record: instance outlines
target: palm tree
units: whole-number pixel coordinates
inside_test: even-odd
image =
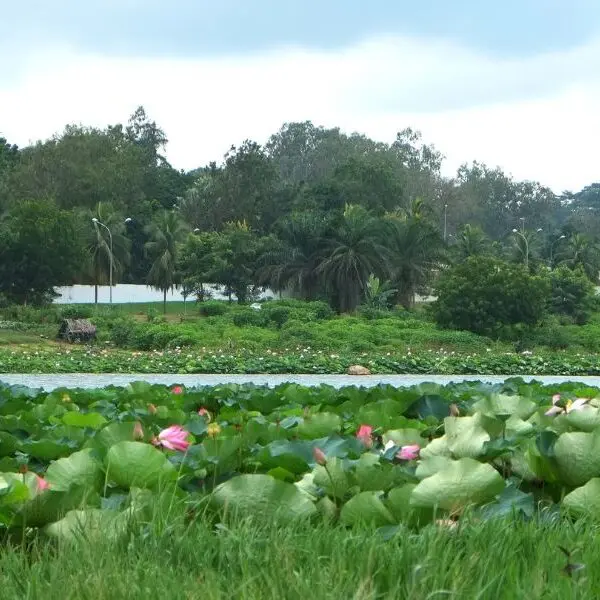
[[[466,224],[455,237],[457,242],[454,248],[454,252],[459,260],[464,260],[471,256],[476,256],[484,254],[490,250],[490,242],[483,230],[479,227]]]
[[[293,215],[281,223],[277,232],[280,243],[278,247],[271,250],[261,257],[258,270],[258,276],[259,284],[268,286],[275,291],[282,291],[287,290],[305,300],[313,300],[317,298],[320,288],[320,278],[316,270],[318,265],[318,252],[328,224],[324,218],[313,213],[301,213]]]
[[[405,308],[410,309],[414,304],[416,293],[428,284],[436,270],[440,268],[446,258],[446,252],[444,242],[440,233],[427,218],[421,202],[417,201],[407,212],[388,213],[385,218],[390,234],[389,243],[392,256],[391,283],[398,291],[398,300]]]
[[[559,264],[563,264],[572,269],[581,266],[590,280],[595,283],[598,281],[598,276],[600,268],[600,247],[584,234],[574,233],[567,241],[564,248],[557,258],[559,258]]]
[[[130,253],[131,241],[126,235],[126,229],[123,215],[117,212],[109,202],[99,202],[94,210],[84,212],[82,221],[84,225],[88,259],[85,268],[86,274],[91,277],[94,284],[95,305],[98,303],[98,286],[108,284],[110,280],[111,249],[109,235],[105,228],[92,220],[96,219],[110,229],[112,236],[113,268],[113,281],[117,281],[130,263]]]
[[[145,251],[153,262],[147,277],[147,284],[163,292],[163,309],[166,314],[166,293],[176,285],[176,265],[179,243],[183,242],[188,231],[187,227],[180,219],[176,212],[164,211],[157,217],[155,221],[146,227],[146,232],[150,239],[145,246]]]
[[[389,273],[389,252],[384,243],[385,237],[385,224],[379,219],[374,217],[362,206],[348,204],[337,226],[322,241],[317,262],[316,273],[322,277],[324,286],[330,297],[334,306],[341,312],[353,312],[364,298],[370,275],[386,277]]]

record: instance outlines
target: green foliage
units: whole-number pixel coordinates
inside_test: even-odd
[[[83,251],[74,215],[58,208],[52,201],[24,201],[10,211],[4,221],[0,223],[0,292],[11,301],[18,303],[43,304],[54,296],[54,286],[73,282],[80,270],[79,261]]]
[[[433,307],[433,314],[438,324],[443,327],[467,330],[484,335],[499,336],[503,328],[517,325],[534,326],[542,319],[546,308],[547,296],[550,286],[546,277],[532,275],[520,265],[510,264],[492,257],[480,256],[470,258],[443,273],[436,287],[438,298]]]
[[[216,301],[207,301],[200,304],[199,311],[202,316],[209,317],[220,316],[225,314],[228,310],[228,306],[225,302],[214,300]]]
[[[569,316],[579,325],[585,324],[590,317],[595,291],[594,287],[581,267],[573,271],[565,266],[560,266],[551,272],[550,276],[551,284],[550,310],[556,314]]]

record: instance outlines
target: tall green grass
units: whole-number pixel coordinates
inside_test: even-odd
[[[104,600],[163,598],[168,599],[274,599],[395,599],[428,600],[443,598],[492,600],[598,598],[600,587],[600,546],[597,541],[598,529],[586,524],[515,522],[490,522],[466,525],[454,530],[431,526],[418,533],[404,532],[388,540],[374,530],[352,531],[333,526],[315,525],[279,527],[248,522],[213,526],[202,520],[189,525],[177,520],[174,524],[144,528],[123,544],[95,538],[70,545],[56,545],[39,541],[27,548],[5,546],[0,556],[0,595],[3,600],[19,599]],[[559,546],[574,550],[572,561],[586,566],[569,577],[564,571],[567,561]]]

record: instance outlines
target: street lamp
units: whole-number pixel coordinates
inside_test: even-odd
[[[446,202],[444,205],[444,241],[446,241],[447,237],[447,211],[448,205]]]
[[[95,217],[93,217],[92,222],[96,225],[102,226],[106,229],[109,235],[110,251],[109,249],[110,257],[110,262],[109,285],[109,301],[112,306],[113,299],[112,295],[113,289],[113,268],[114,264],[113,251],[113,240],[111,231],[108,226],[107,226]],[[125,219],[125,223],[129,223],[133,220],[129,217]]]
[[[515,234],[520,236],[523,240],[525,244],[525,265],[527,269],[528,267],[528,262],[529,246],[528,241],[524,233],[524,229],[523,228],[523,232],[519,232],[516,228],[513,228],[512,232]],[[544,230],[541,228],[539,228],[535,231],[538,233]],[[524,218],[521,218],[522,223],[524,223]]]
[[[553,263],[553,252],[555,245],[559,243],[561,240],[566,239],[566,235],[563,234],[551,244],[550,249],[550,256],[549,265],[550,269],[552,269]]]

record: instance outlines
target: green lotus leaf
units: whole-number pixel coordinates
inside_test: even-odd
[[[431,521],[433,517],[433,511],[429,508],[418,508],[410,505],[410,500],[413,492],[417,485],[413,483],[407,483],[402,486],[392,489],[388,494],[385,502],[387,506],[397,522],[404,523],[412,526],[423,525]]]
[[[505,484],[503,478],[493,467],[488,464],[481,463],[471,458],[461,458],[442,470],[420,482],[412,492],[410,503],[416,507],[437,507],[451,511],[459,511],[471,504],[477,505],[493,500],[504,488]]]
[[[151,445],[139,442],[124,441],[114,445],[109,450],[104,460],[108,480],[124,488],[138,487],[143,488],[155,488],[164,483],[174,481],[177,477],[177,471],[173,465],[162,452]]]
[[[538,405],[526,398],[518,395],[496,394],[492,394],[481,399],[473,405],[472,410],[479,412],[488,416],[494,416],[505,420],[514,415],[522,419],[526,420],[538,409]]]
[[[373,491],[366,491],[358,494],[345,503],[340,514],[340,519],[343,524],[350,525],[369,525],[378,527],[395,523],[394,517],[390,511],[385,505],[382,500],[383,492]]]
[[[73,447],[69,443],[50,439],[43,439],[41,440],[28,440],[22,443],[21,448],[23,452],[33,457],[43,460],[54,460],[69,455],[73,451]]]
[[[564,416],[564,418],[569,425],[574,428],[584,432],[591,432],[600,427],[600,410],[596,408],[588,407],[583,408],[585,409],[573,411]]]
[[[384,433],[382,437],[384,445],[389,441],[393,441],[398,446],[413,445],[417,444],[421,446],[426,445],[426,440],[420,434],[420,430],[412,428],[405,429],[391,430]]]
[[[111,510],[91,508],[69,511],[61,520],[47,525],[44,529],[44,533],[50,537],[68,543],[80,541],[91,541],[106,538],[115,542],[127,536],[127,520],[124,514]]]
[[[314,475],[313,482],[318,486],[324,489],[328,495],[342,500],[353,485],[343,461],[335,457],[328,460],[326,467],[319,465],[313,471]]]
[[[260,474],[249,474],[234,477],[216,487],[211,497],[212,506],[225,512],[244,517],[251,516],[257,519],[292,521],[309,518],[317,512],[315,504],[293,484],[274,479],[268,475]]]
[[[331,413],[324,412],[312,415],[304,419],[297,429],[299,437],[305,439],[314,439],[321,438],[341,432],[342,422],[341,416]]]
[[[600,477],[600,433],[569,432],[560,435],[554,446],[554,452],[561,480],[566,484],[575,487],[581,486],[594,477]]]
[[[455,461],[448,456],[436,455],[432,455],[426,457],[419,461],[415,473],[416,477],[421,480],[431,476],[440,471],[442,471],[452,465]]]
[[[110,448],[117,443],[125,441],[132,441],[135,439],[134,434],[134,429],[135,423],[131,421],[127,422],[116,422],[108,425],[95,433],[95,435],[86,443],[84,447],[93,449],[98,452],[100,456],[104,457]]]
[[[79,485],[93,489],[99,490],[104,478],[104,473],[101,465],[95,458],[91,449],[86,449],[74,453],[67,457],[51,463],[48,468],[45,477],[51,488],[56,491],[66,491],[73,485]]]
[[[434,456],[442,456],[451,457],[452,454],[448,445],[448,440],[446,435],[431,440],[425,447],[421,449],[420,455],[422,459],[427,459]]]
[[[369,452],[362,455],[356,464],[354,475],[357,484],[361,491],[367,491],[386,490],[395,485],[398,485],[404,478],[403,474],[399,467],[394,465],[389,462],[380,462],[380,457],[376,454]]]
[[[448,417],[444,420],[445,430],[445,435],[448,447],[455,458],[477,457],[484,452],[484,444],[491,439],[489,434],[483,427],[481,414],[477,413],[473,416],[463,417]]]
[[[600,478],[594,477],[588,481],[585,485],[577,488],[565,496],[562,501],[562,505],[571,516],[576,517],[587,517],[600,522]]]
[[[62,418],[63,424],[70,426],[84,428],[100,429],[107,423],[107,419],[99,413],[93,412],[86,413],[72,412],[67,412]]]

